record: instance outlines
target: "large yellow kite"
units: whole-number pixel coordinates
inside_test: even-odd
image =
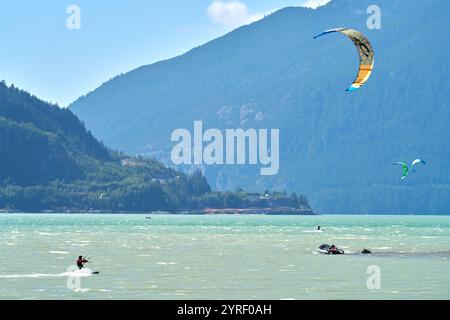
[[[337,28],[335,29],[327,30],[316,36],[313,38],[317,38],[330,33],[339,32],[345,35],[352,40],[356,47],[358,51],[360,60],[359,70],[356,78],[354,82],[346,91],[356,91],[366,83],[370,76],[372,72],[374,65],[374,52],[372,47],[368,39],[361,33],[353,29],[345,28]]]

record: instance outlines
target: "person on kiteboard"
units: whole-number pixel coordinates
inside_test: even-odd
[[[77,266],[80,270],[84,268],[84,264],[87,263],[89,263],[89,261],[85,259],[81,256],[79,256],[76,262],[77,264]]]

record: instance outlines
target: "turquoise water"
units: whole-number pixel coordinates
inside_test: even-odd
[[[450,217],[404,216],[224,216],[153,215],[150,220],[141,215],[56,215],[2,214],[0,220],[0,299],[286,299],[450,299]],[[92,257],[91,270],[100,271],[99,275],[67,273],[79,254]],[[351,254],[339,256],[322,255],[315,251],[321,243],[334,243]],[[379,268],[379,289],[369,289],[367,283],[369,266]],[[352,254],[365,248],[370,249],[376,253],[371,256]],[[317,225],[323,226],[324,232],[315,232]]]

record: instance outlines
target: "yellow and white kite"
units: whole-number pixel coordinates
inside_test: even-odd
[[[368,39],[361,33],[353,29],[345,28],[337,28],[335,29],[327,30],[318,35],[314,37],[314,39],[324,35],[332,33],[339,32],[345,35],[352,40],[356,47],[357,48],[360,60],[359,70],[356,78],[352,85],[346,91],[356,91],[366,83],[370,76],[372,72],[374,65],[374,52],[372,47]]]

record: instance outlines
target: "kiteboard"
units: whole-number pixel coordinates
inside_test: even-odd
[[[97,271],[91,271],[91,270],[87,268],[85,268],[71,272],[70,275],[75,276],[82,276],[97,275],[101,272]]]

